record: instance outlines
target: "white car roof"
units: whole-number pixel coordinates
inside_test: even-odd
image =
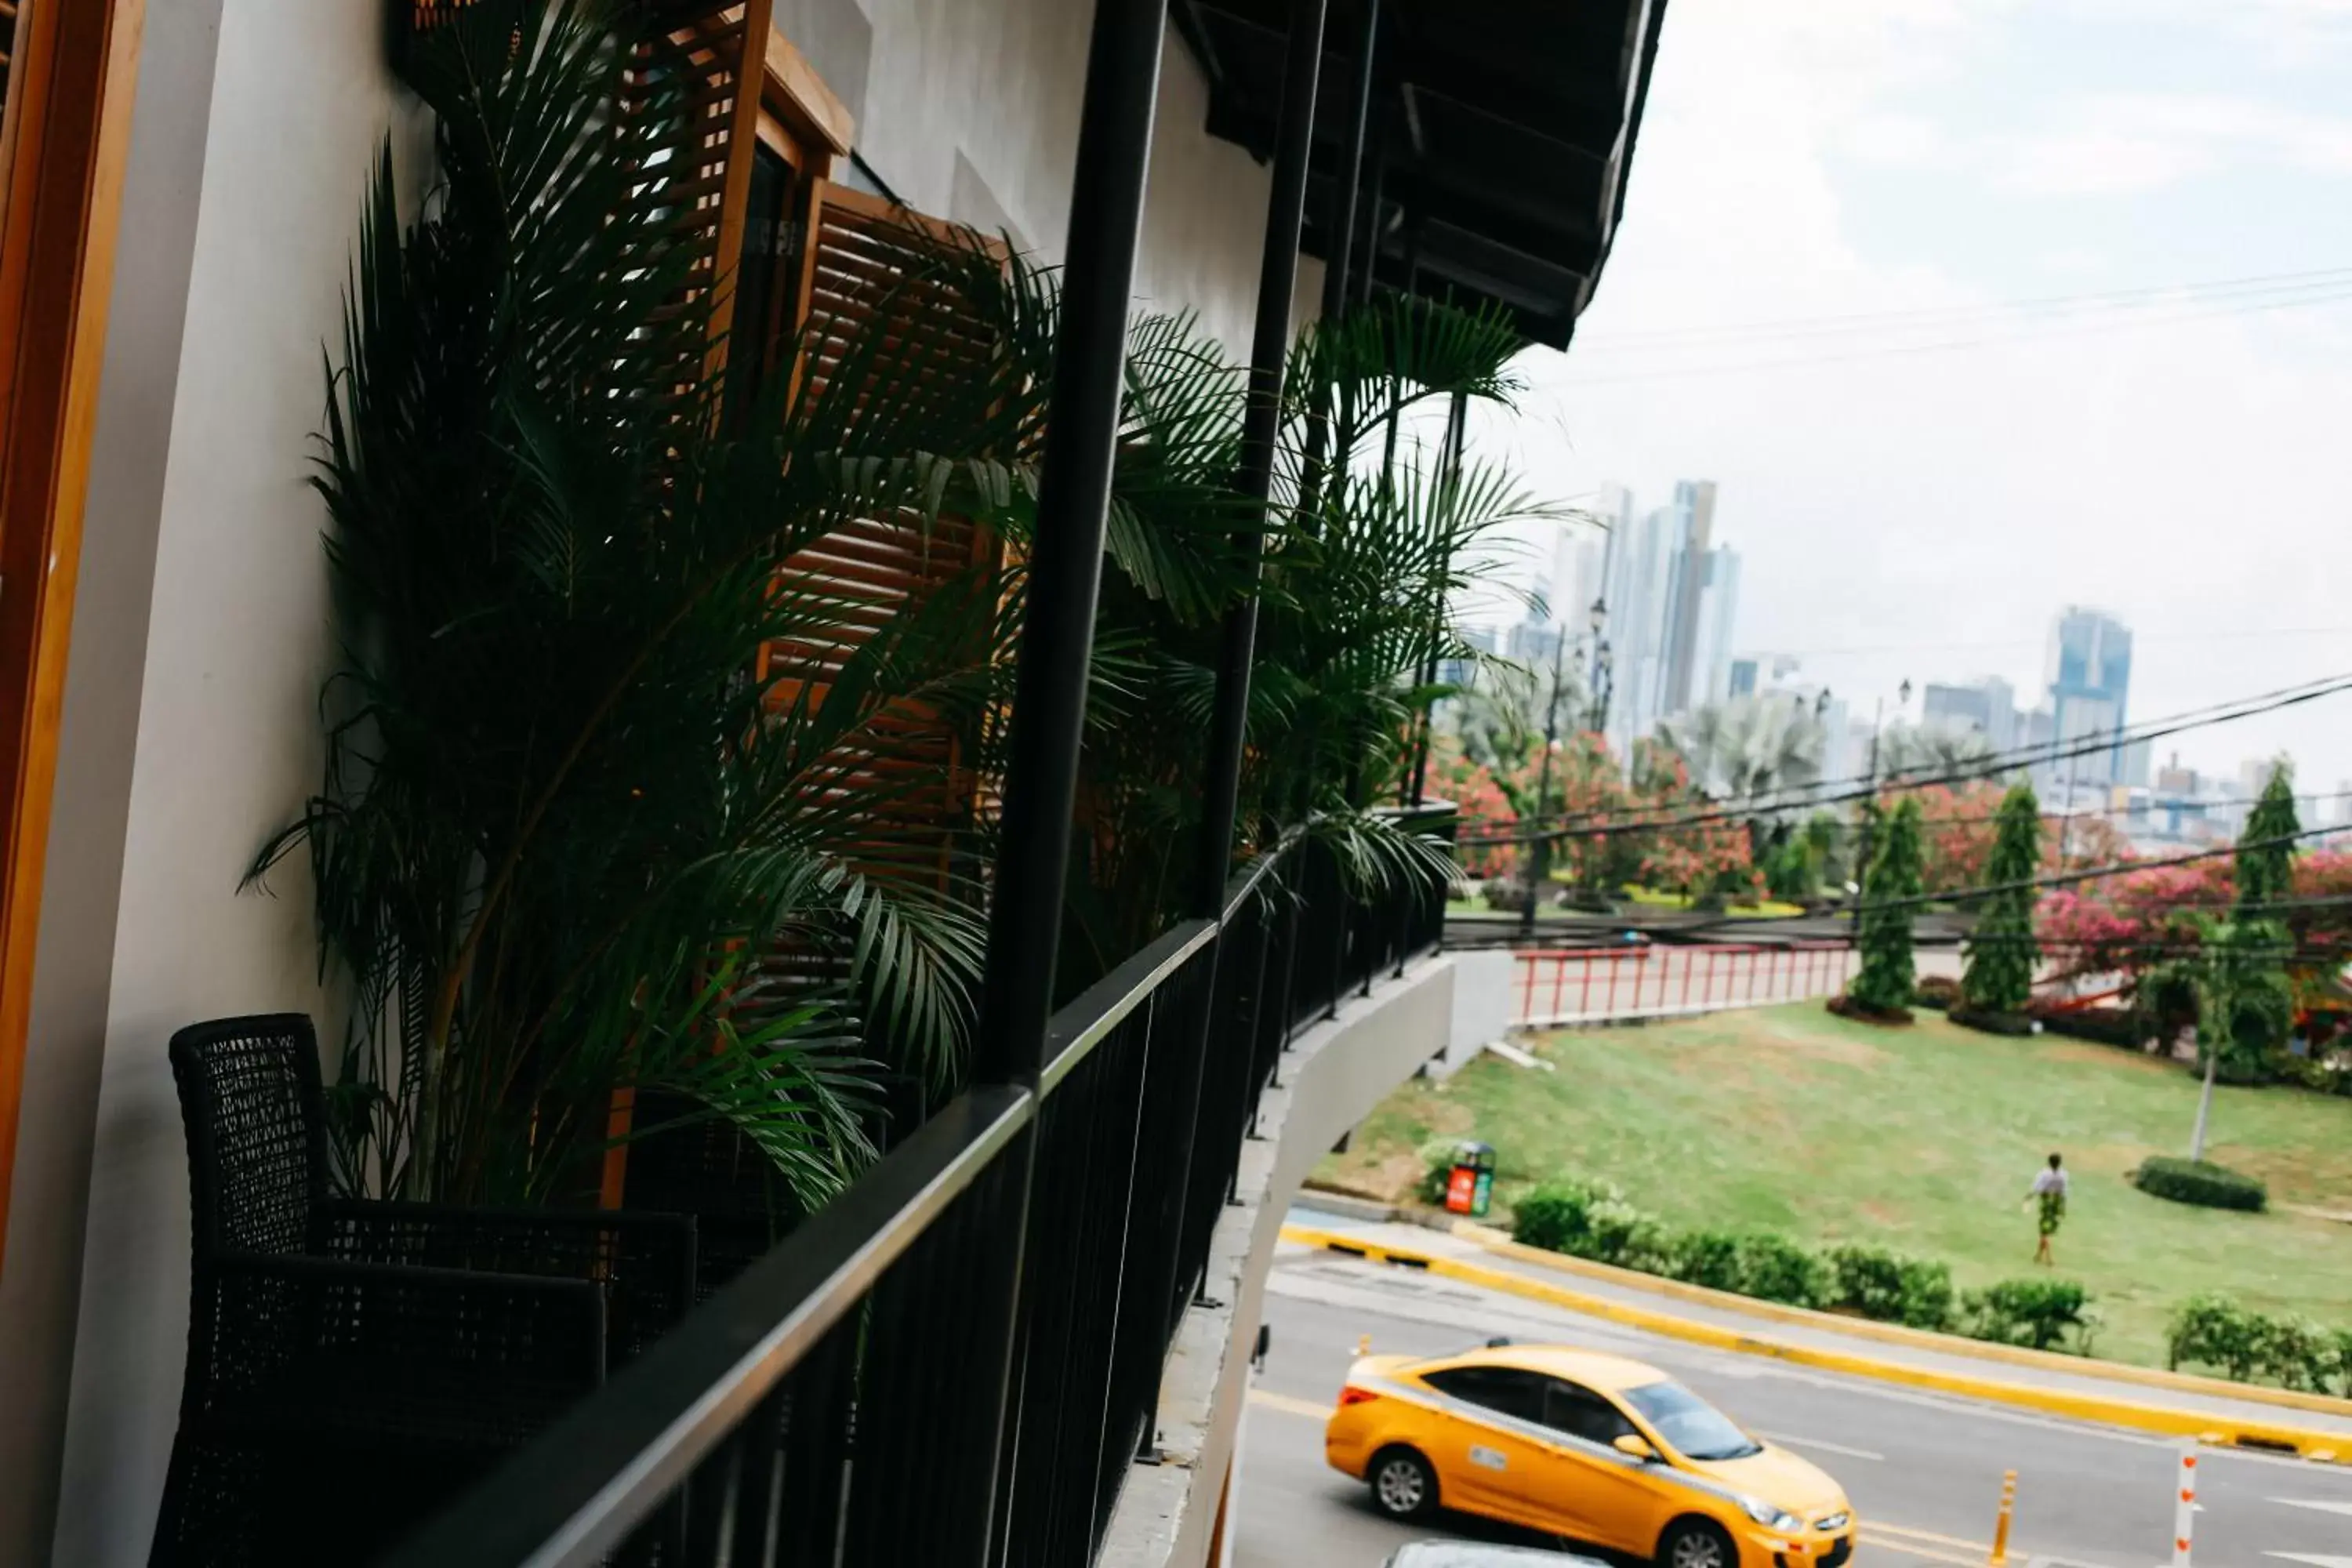
[[[1607,1568],[1604,1564],[1591,1558],[1548,1551],[1453,1541],[1432,1541],[1412,1543],[1402,1548],[1388,1560],[1387,1568]]]

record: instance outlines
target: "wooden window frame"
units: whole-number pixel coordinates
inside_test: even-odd
[[[144,0],[20,0],[0,141],[0,1243],[5,1245],[68,645],[122,188],[126,174]]]

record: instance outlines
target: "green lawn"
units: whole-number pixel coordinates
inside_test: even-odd
[[[2062,1150],[2076,1176],[2058,1261],[2091,1289],[2106,1321],[2099,1353],[2160,1365],[2165,1321],[2175,1302],[2198,1289],[2224,1289],[2261,1310],[2297,1310],[2328,1322],[2352,1323],[2352,1226],[2284,1211],[2282,1203],[2352,1211],[2352,1100],[2279,1088],[2217,1090],[2209,1156],[2268,1181],[2274,1211],[2258,1215],[2187,1207],[2143,1195],[2123,1179],[2148,1152],[2186,1152],[2199,1086],[2185,1069],[2108,1047],[2053,1037],[2004,1038],[1961,1029],[1927,1012],[1910,1029],[1879,1030],[1801,1004],[1645,1027],[1561,1032],[1536,1047],[1560,1069],[1548,1074],[1483,1058],[1441,1087],[1415,1081],[1374,1110],[1346,1155],[1326,1158],[1318,1174],[1343,1186],[1401,1197],[1417,1171],[1416,1149],[1433,1137],[1474,1134],[1496,1145],[1504,1200],[1554,1172],[1583,1171],[1614,1179],[1635,1204],[1678,1226],[1776,1228],[1814,1243],[1862,1241],[1948,1260],[1963,1288],[2028,1272],[2035,1237],[2020,1200],[2048,1152]]]

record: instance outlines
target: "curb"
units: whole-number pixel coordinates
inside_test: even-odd
[[[2296,1457],[2317,1462],[2352,1466],[2352,1436],[2232,1418],[2219,1415],[1949,1373],[1783,1342],[1578,1292],[1543,1280],[1413,1248],[1388,1245],[1358,1236],[1285,1225],[1282,1240],[1427,1272],[1689,1342],[1810,1367],[2208,1444]]]
[[[1752,1298],[1619,1268],[1513,1242],[1498,1230],[1469,1221],[1456,1221],[1451,1234],[1496,1256],[1572,1275],[1772,1321],[1836,1332],[1843,1335],[2027,1368],[2084,1375],[2085,1358],[1975,1340],[1866,1319],[1857,1319]],[[2097,1377],[2153,1388],[2260,1404],[2352,1419],[2352,1400],[2114,1362],[2093,1362]]]

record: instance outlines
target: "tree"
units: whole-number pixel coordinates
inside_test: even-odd
[[[2294,992],[2279,960],[2287,933],[2278,923],[2261,921],[2220,921],[2199,913],[2176,919],[2175,929],[2197,938],[2193,951],[2153,967],[2144,984],[2158,990],[2184,990],[2194,1001],[2204,1085],[2191,1142],[2190,1159],[2202,1159],[2214,1081],[2219,1079],[2240,1083],[2260,1081],[2266,1074],[2265,1052],[2291,1028],[2295,1008]]]
[[[1748,801],[1816,782],[1821,773],[1824,737],[1822,722],[1806,704],[1783,698],[1748,695],[1706,704],[1659,725],[1659,739],[1685,760],[1693,784],[1712,798]]]
[[[1949,892],[1999,879],[1988,875],[2000,809],[2007,793],[2001,785],[1980,780],[1957,786],[1938,784],[1903,787],[1898,793],[1915,795],[1921,803],[1923,823],[1923,890],[1931,893]]]
[[[2242,835],[2235,861],[2236,919],[2263,912],[2260,908],[2287,896],[2292,878],[2294,840],[2301,830],[2293,795],[2291,771],[2284,761],[2275,764]]]
[[[1921,892],[1921,816],[1917,801],[1907,797],[1899,800],[1887,818],[1879,847],[1867,873],[1857,934],[1863,966],[1847,992],[1853,1003],[1888,1014],[1905,1008],[1913,998],[1916,979],[1912,942],[1913,907],[1910,901]]]
[[[1998,754],[1983,731],[1940,723],[1915,726],[1891,722],[1880,742],[1879,770],[1888,779],[1948,775],[1983,766]]]
[[[1961,990],[1966,1006],[1981,1012],[2013,1013],[2021,1010],[2029,998],[2036,958],[2033,926],[2035,889],[2028,885],[2039,870],[2043,833],[2038,801],[2030,786],[2021,784],[2011,789],[2001,803],[1995,826],[1995,840],[1987,862],[1986,883],[1997,889],[1986,897],[1983,910],[1968,946]]]

